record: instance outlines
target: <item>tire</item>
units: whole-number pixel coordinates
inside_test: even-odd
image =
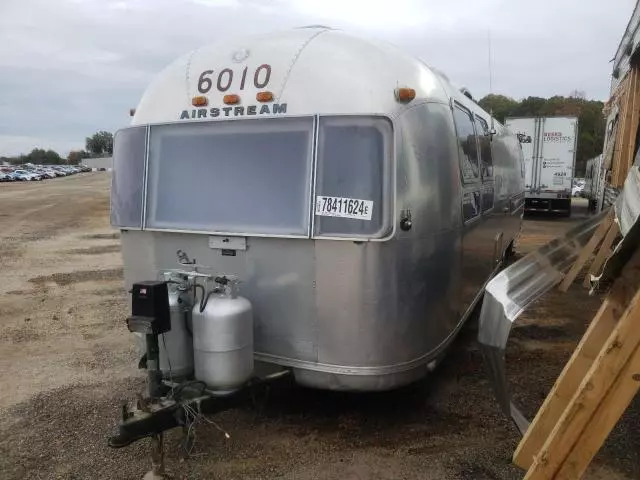
[[[504,253],[504,258],[503,262],[506,266],[513,257],[514,257],[515,253],[514,241],[511,241],[508,246]]]

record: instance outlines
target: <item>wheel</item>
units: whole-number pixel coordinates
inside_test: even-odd
[[[509,260],[513,258],[515,254],[515,250],[514,241],[510,242],[504,254],[504,262],[506,265],[509,261]]]

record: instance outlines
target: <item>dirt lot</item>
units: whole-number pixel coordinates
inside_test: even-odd
[[[115,452],[106,446],[106,439],[115,429],[120,401],[143,388],[144,380],[135,367],[137,360],[123,322],[128,310],[127,297],[122,287],[118,238],[108,226],[108,174],[99,172],[33,184],[1,184],[0,193],[0,479],[139,479],[148,468],[147,441]],[[469,323],[441,367],[430,379],[401,391],[375,395],[345,395],[307,390],[289,384],[279,385],[246,407],[218,415],[214,420],[232,435],[228,441],[211,424],[198,427],[194,457],[179,462],[178,431],[167,435],[168,467],[179,478],[267,479],[522,479],[522,472],[509,461],[520,436],[500,412],[490,390],[475,341],[476,325]],[[576,284],[568,294],[551,293],[524,316],[513,332],[508,358],[516,399],[530,418],[534,414],[601,301],[588,295]],[[598,456],[588,478],[617,479],[640,478],[640,415],[637,401]],[[587,212],[583,205],[576,208],[572,219],[528,219],[519,249],[520,255],[558,235]]]

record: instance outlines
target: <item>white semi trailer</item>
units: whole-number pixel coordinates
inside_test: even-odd
[[[571,192],[574,173],[577,147],[578,119],[574,117],[524,117],[520,118],[507,118],[505,124],[507,128],[520,137],[523,151],[525,166],[525,211],[559,212],[570,216],[571,210]]]

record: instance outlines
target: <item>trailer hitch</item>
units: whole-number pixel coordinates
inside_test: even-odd
[[[275,381],[289,376],[291,370],[283,370],[267,376],[250,380],[245,387],[233,393],[221,396],[205,388],[197,388],[202,382],[190,381],[179,384],[163,380],[163,388],[166,395],[161,397],[140,397],[133,404],[126,402],[121,406],[121,417],[117,434],[109,438],[108,445],[113,448],[122,448],[144,438],[153,436],[186,424],[185,406],[203,415],[209,415],[240,407],[252,400],[261,389]]]
[[[133,407],[127,403],[122,405],[121,416],[118,434],[110,437],[108,441],[108,445],[113,448],[121,448],[129,445],[141,439],[155,435],[179,426],[184,423],[184,416],[181,414],[182,410],[179,403],[173,400],[164,398],[151,401],[147,407],[142,409],[140,403]]]

